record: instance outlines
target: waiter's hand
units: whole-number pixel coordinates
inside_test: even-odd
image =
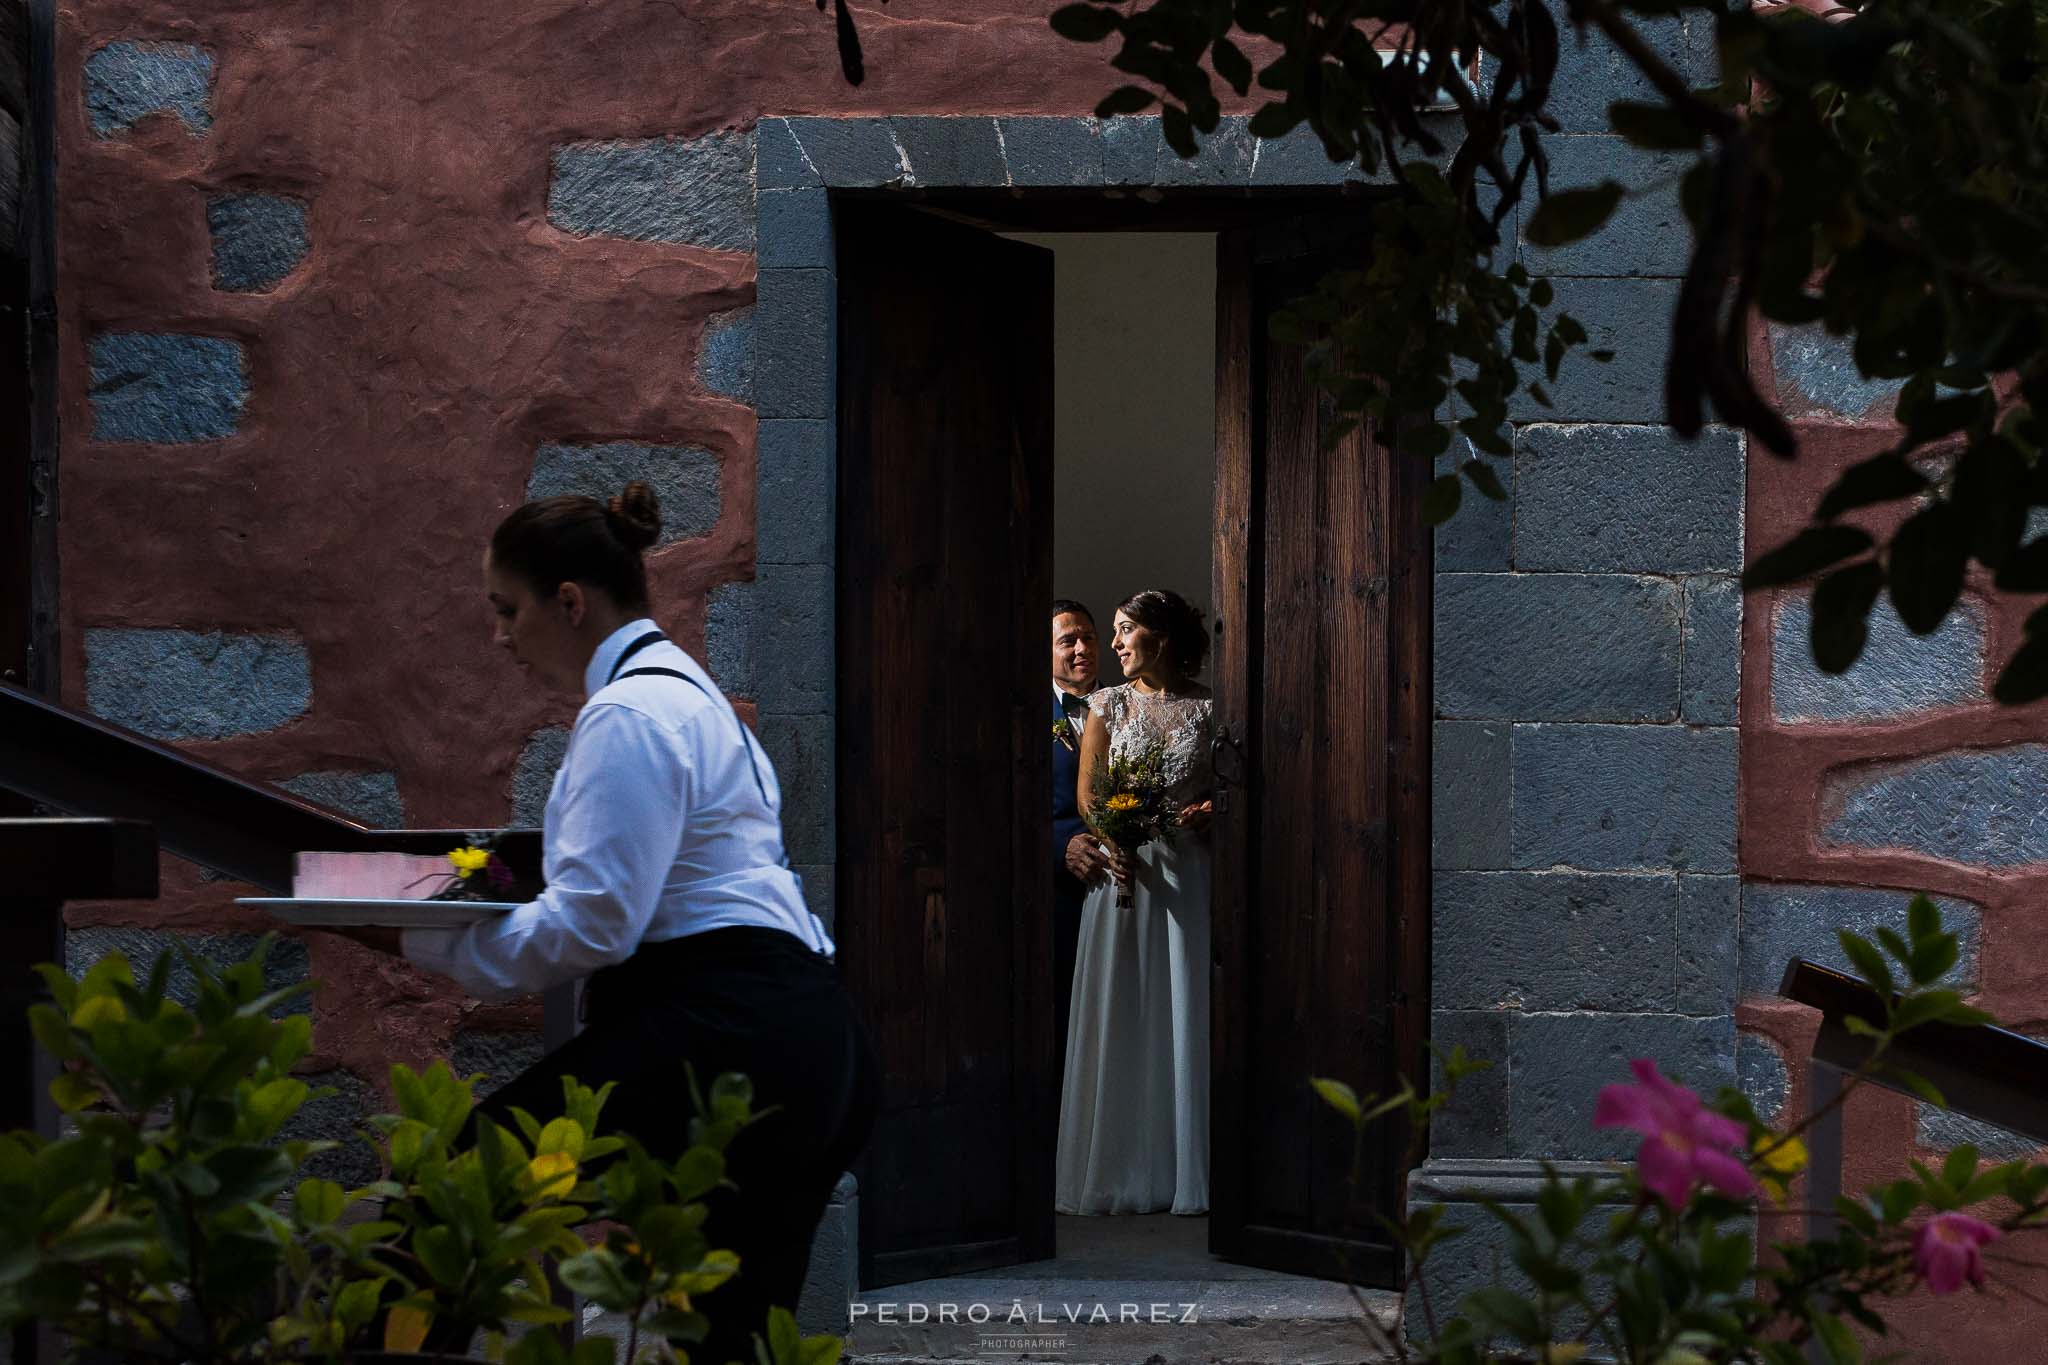
[[[402,937],[403,930],[388,926],[323,926],[330,932],[375,950],[397,956],[403,956]]]
[[[1074,835],[1066,846],[1064,858],[1067,870],[1085,885],[1091,884],[1112,870],[1112,862],[1098,841],[1089,832],[1083,831]]]

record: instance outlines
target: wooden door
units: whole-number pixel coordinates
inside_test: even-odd
[[[1352,1131],[1312,1095],[1311,1076],[1332,1076],[1364,1092],[1391,1090],[1400,1074],[1426,1081],[1431,539],[1418,510],[1428,464],[1381,450],[1359,431],[1331,445],[1332,407],[1306,379],[1303,348],[1270,340],[1267,323],[1277,307],[1314,284],[1342,253],[1365,249],[1329,231],[1328,220],[1222,233],[1219,248],[1218,474],[1216,575],[1219,811],[1214,926],[1212,1249],[1227,1258],[1298,1273],[1393,1284],[1399,1259],[1373,1213],[1398,1214],[1406,1131],[1392,1122],[1374,1128],[1351,1191]]]
[[[864,1011],[883,1066],[883,1111],[859,1169],[861,1283],[872,1286],[1044,1258],[1053,1254],[1052,1158],[1058,1100],[1051,955],[1047,615],[1051,598],[1052,253],[897,206],[854,203],[839,208],[838,876],[836,934],[843,974]]]

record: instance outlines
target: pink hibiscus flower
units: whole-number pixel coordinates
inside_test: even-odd
[[[1755,1191],[1757,1183],[1741,1159],[1730,1151],[1742,1149],[1747,1133],[1742,1123],[1708,1110],[1694,1091],[1662,1076],[1651,1059],[1636,1059],[1630,1063],[1637,1083],[1603,1086],[1596,1105],[1594,1128],[1623,1128],[1643,1135],[1636,1160],[1643,1186],[1675,1208],[1681,1206],[1695,1183],[1706,1184],[1732,1197],[1747,1197]]]
[[[1958,1291],[1966,1283],[1980,1287],[1984,1284],[1985,1276],[1980,1246],[2002,1237],[1998,1229],[1970,1215],[1954,1212],[1945,1212],[1937,1215],[1916,1232],[1913,1245],[1914,1265],[1932,1294],[1942,1295]]]

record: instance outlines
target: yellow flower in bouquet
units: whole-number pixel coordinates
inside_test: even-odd
[[[1155,743],[1136,753],[1112,757],[1098,763],[1091,782],[1096,802],[1088,818],[1097,835],[1132,859],[1146,844],[1167,839],[1178,826],[1178,811],[1167,795],[1163,747]],[[1120,908],[1130,908],[1135,902],[1128,880],[1117,887],[1115,904]]]
[[[451,851],[446,855],[456,871],[458,877],[466,879],[487,867],[492,856],[489,851],[473,846],[465,846]]]

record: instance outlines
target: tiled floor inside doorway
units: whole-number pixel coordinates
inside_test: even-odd
[[[1390,1324],[1395,1296],[1382,1290],[1361,1290],[1362,1302],[1341,1282],[1290,1275],[1232,1264],[1209,1255],[1207,1219],[1157,1215],[1058,1219],[1057,1257],[1000,1270],[874,1289],[858,1298],[847,1355],[865,1362],[1044,1360],[1090,1365],[1118,1362],[1205,1365],[1337,1365],[1381,1359],[1362,1317],[1368,1312]]]

